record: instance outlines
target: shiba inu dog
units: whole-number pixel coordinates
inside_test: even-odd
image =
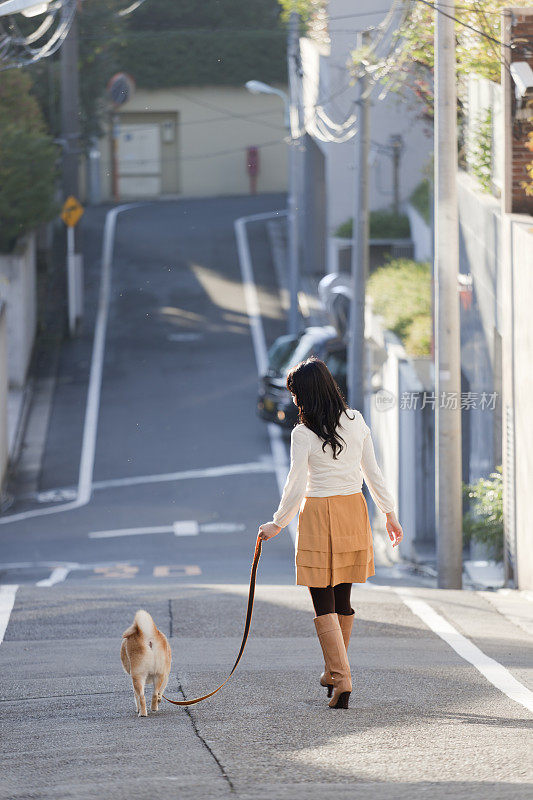
[[[144,690],[145,684],[152,683],[153,687],[151,706],[151,711],[157,711],[162,698],[162,694],[168,682],[171,665],[171,648],[165,635],[158,629],[149,613],[141,609],[136,612],[133,624],[123,633],[120,656],[124,670],[131,676],[135,698],[135,703],[138,716],[147,716],[147,711]]]

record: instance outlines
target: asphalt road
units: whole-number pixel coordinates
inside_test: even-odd
[[[74,494],[78,482],[99,282],[105,208],[88,211],[84,229],[88,312],[82,336],[62,347],[38,487],[38,498],[22,496],[3,517],[1,581],[25,583],[47,578],[54,562],[76,564],[66,580],[96,580],[95,565],[127,565],[128,574],[148,581],[168,569],[176,579],[227,582],[246,581],[258,525],[270,519],[280,500],[266,426],[256,415],[257,375],[232,221],[243,214],[284,206],[284,197],[261,198],[155,203],[124,211],[117,220],[94,463],[92,499],[85,507],[61,510]],[[285,329],[264,227],[253,231],[257,283],[264,309],[265,334],[269,343]],[[292,542],[287,534],[272,544],[263,569],[266,580],[293,583]],[[124,530],[168,527],[168,532],[118,536]],[[175,535],[172,525],[184,522],[196,523],[197,535],[186,535],[185,525]],[[10,516],[23,512],[43,514],[9,522]],[[97,539],[89,535],[116,530],[117,536]],[[19,569],[5,568],[5,564],[32,564]]]
[[[272,196],[154,203],[127,210],[117,217],[96,427],[86,424],[86,402],[94,384],[93,334],[102,317],[99,293],[105,208],[89,210],[83,224],[88,310],[81,336],[63,345],[34,490],[20,492],[0,521],[0,620],[9,621],[0,650],[0,696],[2,747],[1,798],[244,798],[475,798],[512,800],[532,797],[533,655],[531,601],[519,593],[441,592],[406,568],[378,565],[376,578],[354,590],[355,626],[350,651],[354,682],[351,707],[346,713],[329,710],[317,679],[322,665],[308,593],[294,584],[293,545],[288,530],[264,545],[250,642],[236,674],[217,696],[187,711],[164,705],[158,715],[136,719],[130,682],[119,664],[120,637],[138,607],[145,607],[171,640],[174,665],[168,691],[172,697],[193,697],[224,680],[240,643],[251,560],[258,524],[271,518],[280,497],[268,428],[255,414],[257,369],[234,232],[235,218],[283,207],[285,198]],[[263,223],[249,225],[251,256],[266,342],[286,330]],[[89,478],[90,496],[76,507],[81,464]],[[95,464],[88,456],[93,435]]]

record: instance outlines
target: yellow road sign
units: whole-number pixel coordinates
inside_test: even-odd
[[[75,197],[71,195],[66,199],[61,212],[61,217],[65,224],[70,227],[75,226],[85,211],[80,203]]]

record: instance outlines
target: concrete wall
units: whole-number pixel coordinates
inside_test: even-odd
[[[419,212],[411,204],[407,204],[406,210],[409,220],[411,232],[411,236],[414,246],[414,258],[418,261],[431,261],[433,257],[433,235],[431,227],[426,222]]]
[[[7,311],[5,303],[0,302],[0,492],[2,491],[5,480],[8,462],[8,441],[7,418],[8,386],[7,343]]]
[[[148,179],[158,174],[162,195],[207,196],[249,193],[250,185],[246,164],[246,149],[251,146],[259,147],[260,170],[257,181],[257,192],[285,191],[287,184],[287,146],[284,140],[287,134],[284,122],[284,103],[278,95],[252,95],[243,87],[184,87],[174,89],[152,91],[138,90],[128,102],[120,108],[118,131],[120,141],[121,131],[139,131],[144,126],[156,127],[159,141],[146,142],[145,163],[137,166],[147,174],[136,182],[130,178],[123,182],[122,197],[148,196],[151,190]],[[111,137],[109,131],[100,141],[101,192],[103,200],[112,198]],[[150,173],[150,159],[154,169]]]
[[[533,426],[531,422],[533,398],[533,371],[531,367],[533,359],[533,219],[518,218],[511,222],[512,286],[514,299],[513,322],[514,409],[515,477],[515,491],[516,583],[520,589],[533,589],[533,553],[531,527],[531,479],[533,475]]]
[[[461,365],[466,391],[472,392],[473,403],[464,426],[463,436],[467,437],[468,471],[464,478],[471,482],[488,475],[501,460],[501,428],[502,388],[498,366],[498,335],[501,331],[501,270],[502,246],[500,203],[496,198],[480,190],[476,181],[462,171],[458,176],[460,273],[471,273],[473,284],[471,308],[460,307],[461,333]],[[496,393],[494,409],[482,406],[481,392]]]
[[[25,383],[34,343],[37,319],[36,294],[36,256],[35,235],[31,233],[21,239],[14,253],[7,255],[0,255],[0,299],[6,303],[7,313],[8,371],[9,384],[14,387],[22,387]]]
[[[434,380],[428,359],[410,359],[396,335],[383,328],[382,319],[373,312],[371,298],[367,298],[365,309],[365,335],[371,375],[367,385],[365,404],[365,416],[371,428],[377,459],[396,503],[397,514],[404,531],[404,537],[399,553],[388,548],[386,555],[393,560],[400,555],[416,561],[421,560],[434,549],[435,536],[434,477],[433,412],[430,404],[422,408],[422,391],[433,391]],[[374,508],[373,500],[368,500],[374,525],[384,530],[385,516]]]

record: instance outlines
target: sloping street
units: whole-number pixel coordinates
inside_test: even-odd
[[[432,578],[417,574],[406,565],[377,564],[376,576],[352,592],[356,618],[350,651],[354,685],[349,711],[329,710],[318,677],[323,666],[308,590],[294,585],[293,543],[289,529],[263,545],[251,634],[242,662],[226,687],[205,702],[185,710],[164,703],[157,714],[136,718],[130,678],[122,672],[119,657],[121,635],[138,608],[146,608],[170,640],[174,660],[167,695],[187,699],[217,687],[232,666],[242,636],[250,567],[258,525],[272,518],[288,467],[287,443],[256,416],[257,350],[234,224],[240,217],[283,209],[284,196],[138,203],[116,215],[116,234],[106,243],[106,208],[90,210],[83,229],[89,312],[82,336],[62,346],[42,449],[42,465],[34,491],[20,492],[1,519],[0,610],[1,719],[3,748],[0,793],[4,798],[218,798],[414,798],[529,798],[533,788],[531,736],[533,703],[531,599],[523,592],[437,591]],[[260,324],[267,345],[286,330],[264,222],[245,225]],[[109,276],[109,294],[102,292],[102,276]]]

